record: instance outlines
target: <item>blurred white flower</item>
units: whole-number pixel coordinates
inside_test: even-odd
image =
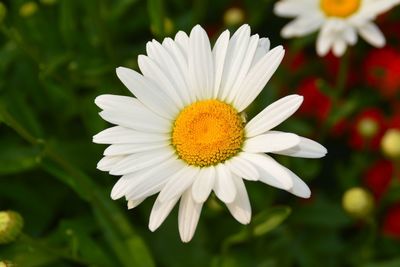
[[[159,192],[150,216],[149,228],[153,231],[158,228],[179,200],[179,230],[181,238],[184,242],[190,241],[195,231],[203,204],[212,191],[226,204],[230,212],[240,223],[250,223],[251,209],[243,179],[253,181],[257,180],[305,198],[310,197],[310,190],[298,176],[264,153],[272,153],[297,157],[314,158],[323,157],[327,152],[325,148],[316,142],[293,134],[270,130],[292,115],[302,103],[303,96],[291,95],[274,102],[247,123],[243,119],[243,112],[260,93],[279,65],[284,55],[281,45],[271,50],[269,40],[250,33],[250,26],[242,25],[231,38],[229,31],[222,32],[212,49],[206,32],[199,26],[194,27],[189,36],[183,32],[178,32],[174,39],[166,38],[161,44],[154,40],[147,43],[147,56],[141,54],[137,60],[142,74],[123,67],[117,68],[117,75],[124,84],[136,97],[101,95],[94,102],[103,110],[99,116],[116,126],[105,130],[93,137],[94,143],[111,144],[104,152],[104,157],[98,164],[98,168],[113,175],[122,175],[111,192],[112,199],[124,197],[128,200],[128,207],[132,209],[148,197]]]
[[[275,3],[274,13],[281,17],[296,18],[284,27],[281,32],[282,37],[287,38],[303,36],[319,30],[316,47],[318,55],[323,56],[327,54],[331,49],[336,56],[342,56],[346,50],[348,45],[354,45],[357,41],[357,33],[370,44],[376,47],[381,47],[385,45],[385,37],[373,21],[378,15],[383,13],[400,3],[400,0],[282,0]]]

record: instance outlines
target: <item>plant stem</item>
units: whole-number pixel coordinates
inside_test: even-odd
[[[335,92],[336,90],[335,98],[335,102],[339,101],[343,94],[345,89],[348,76],[349,62],[349,53],[348,51],[341,57],[340,62],[340,64],[338,73],[336,81]]]
[[[49,253],[63,259],[82,265],[92,266],[93,264],[84,260],[65,251],[61,249],[53,248],[55,247],[50,247],[46,244],[40,241],[36,240],[25,234],[21,234],[19,238],[18,237],[18,242],[26,245],[32,248]]]

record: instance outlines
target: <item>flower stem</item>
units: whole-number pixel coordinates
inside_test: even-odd
[[[343,94],[345,89],[348,76],[349,64],[349,53],[348,51],[341,57],[340,62],[340,64],[338,73],[336,81],[335,92],[336,92],[335,96],[335,102],[339,101]]]

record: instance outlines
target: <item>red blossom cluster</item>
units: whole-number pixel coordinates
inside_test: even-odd
[[[400,88],[400,52],[390,47],[385,47],[381,49],[373,49],[366,57],[364,66],[364,70],[366,81],[371,87],[379,91],[382,96],[388,98],[394,97],[399,94]]]

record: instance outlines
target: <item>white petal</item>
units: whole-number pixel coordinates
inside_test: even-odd
[[[251,207],[247,192],[247,191],[244,184],[242,179],[235,175],[232,176],[233,180],[235,184],[237,192],[235,200],[231,203],[226,204],[230,212],[234,218],[238,221],[243,224],[247,224],[250,222],[251,218]]]
[[[281,36],[285,38],[297,37],[306,35],[311,33],[315,31],[320,28],[324,20],[323,19],[322,14],[318,13],[307,15],[309,16],[299,17],[286,25],[284,27],[281,32]]]
[[[262,152],[266,153],[288,149],[295,146],[299,144],[300,140],[299,136],[291,133],[286,133],[275,131],[269,131],[264,134],[253,137],[246,140],[242,151],[251,152]]]
[[[132,200],[128,200],[127,205],[128,209],[132,209],[136,207],[142,203],[145,199],[146,198],[140,198],[142,199]]]
[[[214,83],[214,66],[210,43],[207,34],[201,26],[197,25],[192,29],[190,36],[189,43],[190,48],[188,54],[189,70],[191,90],[195,90],[198,100],[206,99],[210,99],[213,95]]]
[[[101,170],[102,171],[109,171],[119,162],[126,157],[122,156],[104,156],[97,164],[97,169]]]
[[[334,42],[333,47],[333,54],[337,57],[341,57],[344,53],[346,49],[347,46],[345,40],[339,39],[338,39]]]
[[[173,102],[178,108],[180,111],[184,106],[183,98],[176,89],[177,85],[173,83],[173,78],[171,78],[166,74],[164,70],[160,68],[158,64],[155,61],[148,57],[143,55],[138,55],[138,64],[141,71],[146,78],[150,80],[158,86]],[[169,68],[172,69],[171,65]]]
[[[257,170],[252,164],[245,160],[241,158],[241,153],[225,162],[225,165],[229,168],[231,172],[238,176],[247,180],[254,181],[258,180],[260,177],[260,175]]]
[[[148,143],[157,143],[168,140],[172,137],[168,134],[148,133],[134,130],[119,126],[115,126],[104,130],[93,137],[93,142],[100,144],[127,144]]]
[[[151,231],[155,231],[163,222],[169,214],[177,202],[179,198],[180,197],[176,197],[166,202],[160,202],[158,198],[156,200],[151,211],[149,222],[149,228]]]
[[[148,42],[146,47],[148,56],[156,62],[160,67],[168,78],[171,83],[179,96],[184,106],[190,104],[191,100],[185,76],[187,71],[183,71],[179,59],[172,58],[177,54],[177,51],[174,51],[174,47],[179,50],[171,38],[166,38],[163,43],[165,46],[161,44],[154,40],[152,42]],[[180,57],[180,61],[184,57],[177,56]],[[162,88],[164,88],[165,84],[162,84]]]
[[[216,42],[214,46],[212,51],[214,60],[214,69],[215,73],[214,82],[214,89],[213,98],[217,98],[220,88],[221,81],[224,68],[225,59],[229,42],[230,32],[226,29],[219,37]]]
[[[311,192],[308,186],[295,174],[290,170],[288,168],[284,167],[291,177],[293,182],[293,187],[290,189],[288,191],[293,194],[300,197],[304,198],[308,198],[311,196]]]
[[[179,70],[182,74],[182,76],[186,90],[181,94],[185,95],[186,93],[189,99],[189,103],[195,102],[196,98],[195,94],[192,89],[190,91],[188,80],[189,75],[187,57],[186,52],[185,50],[185,55],[182,51],[182,49],[180,49],[178,44],[170,38],[165,38],[163,42],[163,46],[167,49],[175,63],[178,66]]]
[[[366,22],[371,20],[375,20],[378,15],[388,11],[388,10],[392,8],[396,5],[400,4],[400,0],[381,0],[377,1],[364,1],[363,5],[361,6],[360,11],[350,18],[348,19],[352,22],[355,22],[356,25],[359,26],[366,23]]]
[[[157,115],[146,107],[139,101],[135,98],[131,97],[115,95],[100,95],[95,100],[96,105],[105,110],[99,114],[106,120],[112,123],[120,125],[125,127],[143,131],[166,133],[170,131],[171,122]]]
[[[356,31],[353,27],[349,27],[344,31],[343,36],[345,40],[348,44],[353,45],[357,42],[357,35]]]
[[[269,156],[264,154],[256,154],[244,152],[241,157],[252,163],[257,169],[260,174],[260,178],[259,180],[265,183],[275,187],[283,189],[288,190],[293,187],[293,182],[290,176],[283,166],[278,163],[273,159]]]
[[[251,68],[269,51],[270,47],[270,40],[267,38],[260,38],[258,44],[253,60],[251,64]]]
[[[242,62],[239,65],[240,67],[237,74],[235,76],[235,81],[226,99],[227,102],[230,103],[235,99],[238,94],[238,90],[240,90],[241,86],[246,75],[247,75],[254,57],[259,42],[259,38],[258,34],[256,34],[252,36],[251,35],[249,43]]]
[[[189,39],[188,35],[184,32],[183,31],[179,31],[175,36],[175,41],[178,45],[182,52],[187,62],[189,47]]]
[[[235,82],[243,60],[245,56],[250,39],[250,27],[246,24],[240,27],[234,34],[230,40],[229,43],[225,61],[219,93],[218,99],[225,100],[230,92]]]
[[[134,71],[130,69],[122,67],[118,67],[116,70],[117,75],[126,87],[147,107],[162,117],[170,119],[174,119],[176,115],[179,111],[174,103],[163,90],[162,90],[153,82],[145,77]]]
[[[105,120],[111,123],[118,125],[135,130],[140,131],[154,133],[169,133],[171,130],[171,123],[165,120],[160,120],[156,117],[146,116],[150,114],[143,112],[135,112],[135,113],[131,111],[123,113],[120,111],[103,111],[98,114]]]
[[[140,197],[136,195],[128,195],[133,189],[143,183],[147,183],[150,185],[154,184],[154,181],[158,183],[158,179],[166,180],[173,172],[183,168],[184,164],[183,166],[179,161],[174,158],[171,158],[163,162],[154,166],[151,166],[123,176],[120,178],[114,186],[111,192],[111,198],[116,199],[120,198],[125,195],[127,199],[132,200],[137,200],[159,192],[162,188],[163,183],[159,183],[149,191],[145,194]]]
[[[376,47],[382,47],[386,44],[385,38],[381,31],[379,29],[374,23],[370,22],[363,25],[358,28],[358,31],[362,38],[363,38],[372,45]]]
[[[236,194],[236,188],[232,179],[232,175],[228,167],[221,163],[215,167],[216,169],[216,178],[214,186],[214,191],[216,195],[219,199],[225,203],[230,203],[234,201]]]
[[[278,67],[284,56],[284,51],[282,46],[278,46],[273,49],[267,53],[264,57],[259,60],[256,65],[252,67],[244,80],[237,96],[233,104],[239,112],[243,111],[258,95],[262,90]]]
[[[193,200],[191,190],[189,189],[184,193],[180,202],[178,219],[179,231],[182,242],[189,242],[192,238],[196,229],[200,215],[202,207],[202,203],[198,203]]]
[[[318,143],[310,139],[302,137],[300,137],[300,141],[299,144],[292,148],[287,149],[280,151],[276,151],[272,153],[283,155],[306,158],[319,158],[324,157],[327,153],[327,149]]]
[[[178,172],[171,176],[166,184],[159,194],[158,198],[160,202],[166,202],[179,196],[188,188],[191,187],[198,173],[200,168],[190,166],[186,166],[186,167],[182,169]]]
[[[111,145],[107,148],[105,150],[103,154],[106,156],[126,155],[141,152],[152,150],[160,149],[169,146],[168,142],[164,141],[160,141],[162,142],[147,143],[125,144],[117,144]]]
[[[303,101],[303,96],[297,95],[290,95],[276,101],[268,106],[251,120],[249,122],[245,127],[246,135],[249,138],[266,132],[270,130],[278,125],[284,121],[294,113],[300,106]]]
[[[324,56],[328,53],[332,46],[335,40],[336,34],[333,30],[334,25],[334,21],[333,20],[329,20],[322,26],[317,38],[317,45],[316,43],[317,54],[320,56]]]
[[[216,171],[214,167],[210,166],[211,167],[201,168],[201,169],[196,178],[193,184],[192,189],[193,199],[198,203],[202,203],[206,201],[214,186],[215,182]]]
[[[132,181],[125,176],[122,176],[115,184],[112,189],[111,194],[110,192],[110,197],[114,200],[118,199],[124,196],[125,193],[128,186]]]
[[[306,0],[300,1],[296,0],[294,1],[278,1],[274,6],[274,13],[282,17],[296,17],[305,13],[310,12],[314,12],[318,7],[318,3],[320,2],[313,0]]]
[[[141,152],[127,156],[119,162],[111,169],[110,174],[115,175],[122,175],[137,171],[151,166],[154,166],[160,163],[174,155],[174,151],[170,148],[163,148],[161,149]]]
[[[136,199],[149,196],[159,191],[165,184],[173,174],[182,169],[184,165],[181,161],[173,158],[163,162],[156,166],[148,173],[144,175],[139,177],[135,177],[134,181],[130,184],[126,191],[126,197],[129,199]]]

